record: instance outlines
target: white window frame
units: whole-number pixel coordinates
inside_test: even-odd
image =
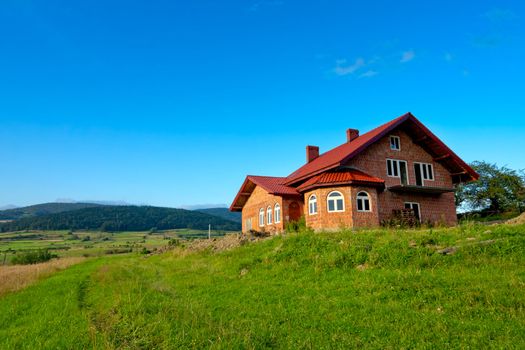
[[[259,213],[259,227],[264,227],[265,223],[265,212],[264,208],[260,208]]]
[[[435,178],[434,167],[432,163],[414,162],[414,164],[419,164],[421,165],[420,169],[421,173],[421,177],[423,181],[435,181]],[[423,168],[424,166],[426,169],[427,176],[425,179],[424,175]],[[431,179],[427,177],[430,173],[432,176],[432,178]]]
[[[315,194],[313,194],[309,196],[308,203],[308,211],[309,215],[317,215],[318,213],[318,202],[317,195]],[[312,204],[315,205],[315,211],[312,210]]]
[[[337,191],[331,191],[327,196],[327,210],[329,213],[340,212],[344,212],[345,210],[345,201],[344,196],[341,192]],[[342,202],[342,209],[337,209],[337,200],[333,199],[330,199],[330,196],[333,194],[338,194],[341,196]],[[330,207],[329,202],[332,200],[334,201],[334,210],[330,210]]]
[[[359,191],[356,196],[356,207],[358,212],[372,212],[372,203],[371,198],[368,192],[364,191]],[[364,200],[367,200],[368,202],[368,210],[365,209],[365,204]],[[361,205],[363,209],[361,211],[359,208],[359,202],[362,201],[362,203]],[[365,194],[365,196],[361,195],[359,195],[363,193]]]
[[[271,206],[268,206],[266,212],[267,224],[270,225],[272,224],[273,220],[273,210]]]
[[[386,172],[388,177],[399,178],[401,178],[401,174],[400,165],[401,162],[405,163],[407,172],[407,184],[409,183],[408,164],[408,162],[404,160],[395,159],[387,158],[386,161]],[[392,175],[389,174],[389,161],[391,162],[392,166]],[[394,168],[397,172],[397,175],[394,175]]]
[[[276,223],[280,223],[281,221],[281,207],[279,203],[276,203],[274,206],[274,222]]]
[[[411,208],[409,208],[413,210],[412,206],[413,204],[417,204],[418,206],[418,213],[419,221],[422,222],[421,210],[421,206],[419,202],[404,202],[404,205],[408,204],[412,207]]]
[[[401,149],[400,137],[398,136],[391,135],[389,141],[390,139],[390,150],[398,151],[402,150]],[[394,148],[391,146],[395,145],[395,141],[393,145],[392,141],[393,139],[396,140],[397,140],[397,144],[398,148]]]

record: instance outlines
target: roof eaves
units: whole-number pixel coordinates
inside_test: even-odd
[[[303,187],[298,188],[299,192],[304,192],[317,188],[325,187],[344,186],[358,185],[374,187],[384,187],[384,182],[381,183],[377,182],[358,180],[352,180],[350,181],[341,181],[326,183],[314,183],[310,185]]]
[[[241,207],[235,205],[238,201],[241,196],[242,196],[244,192],[243,190],[249,181],[252,181],[248,178],[250,177],[248,175],[245,179],[232,203],[229,209],[231,211],[239,211],[238,208],[242,209],[243,206],[239,206]]]

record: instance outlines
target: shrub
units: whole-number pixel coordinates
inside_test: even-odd
[[[130,248],[112,248],[114,249],[109,249],[104,251],[105,254],[108,255],[119,254],[123,254],[132,252],[132,249]]]
[[[37,263],[46,262],[54,258],[57,258],[58,256],[49,252],[48,250],[38,250],[34,251],[23,252],[18,254],[13,257],[12,262],[13,264],[20,265],[36,264]]]
[[[295,221],[291,221],[286,224],[286,229],[285,227],[286,232],[290,233],[294,233],[305,232],[309,230],[307,226],[306,225],[306,221],[304,216],[300,216],[302,217],[299,220]]]
[[[168,241],[168,246],[172,247],[176,247],[181,245],[180,239],[178,238],[173,238]]]

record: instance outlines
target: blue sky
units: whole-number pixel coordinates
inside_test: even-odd
[[[467,161],[484,160],[517,169],[525,168],[525,67],[525,3],[521,1],[279,1],[128,1],[2,0],[0,12],[0,204],[28,205],[63,198],[79,200],[108,200],[173,207],[202,204],[229,204],[247,174],[285,176],[304,163],[306,144],[319,145],[323,152],[345,141],[345,130],[351,126],[364,132],[409,110]]]

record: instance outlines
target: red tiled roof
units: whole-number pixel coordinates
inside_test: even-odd
[[[250,175],[246,177],[257,185],[261,187],[271,194],[280,195],[300,195],[296,188],[284,185],[285,177],[256,176]]]
[[[283,182],[287,179],[284,177],[256,176],[248,175],[236,196],[230,208],[230,211],[240,211],[248,199],[255,188],[255,186],[259,186],[271,194],[282,196],[299,196],[300,194],[296,188],[284,185]]]
[[[355,169],[345,169],[341,170],[322,173],[312,177],[298,187],[298,190],[302,192],[313,188],[329,186],[355,184],[363,184],[373,186],[380,186],[384,185],[384,180],[374,177]]]
[[[375,141],[384,133],[392,129],[401,122],[406,120],[412,114],[408,113],[372,130],[362,135],[350,142],[345,143],[337,147],[322,154],[317,158],[298,169],[287,177],[286,184],[292,184],[301,180],[308,176],[339,166],[344,159],[349,159],[356,155],[366,148],[370,143]]]
[[[284,183],[287,185],[293,185],[310,177],[342,165],[363,151],[369,146],[405,122],[409,121],[413,127],[423,137],[428,140],[427,148],[432,148],[437,153],[445,154],[450,157],[451,161],[448,166],[463,172],[468,176],[470,180],[475,180],[480,177],[473,169],[462,160],[417,119],[411,113],[407,113],[399,117],[368,132],[349,142],[347,142],[333,149],[322,154],[317,158],[303,166],[288,176]]]

